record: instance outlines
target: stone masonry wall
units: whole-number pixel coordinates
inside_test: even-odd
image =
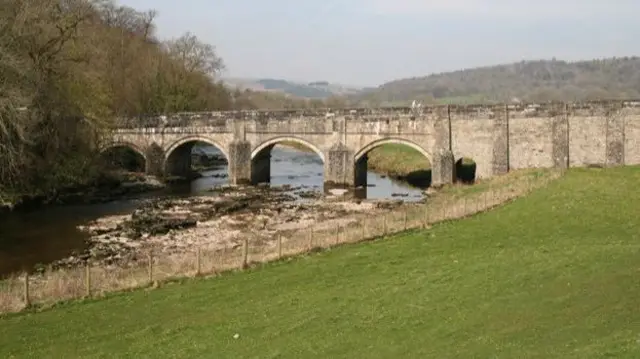
[[[190,142],[203,141],[220,148],[230,162],[230,176],[233,182],[244,183],[254,178],[265,178],[266,173],[260,175],[257,163],[274,144],[284,141],[295,141],[306,145],[315,151],[325,162],[325,181],[354,185],[356,162],[372,149],[384,143],[402,143],[417,149],[433,164],[434,180],[446,183],[450,182],[452,162],[467,156],[475,161],[477,177],[484,178],[502,174],[512,169],[539,167],[588,166],[615,166],[627,164],[640,164],[640,108],[636,102],[609,101],[572,104],[531,104],[476,106],[429,106],[419,109],[399,108],[327,110],[242,111],[177,114],[165,117],[154,117],[123,120],[103,148],[118,144],[132,147],[147,157],[147,161],[159,172],[166,171],[166,160],[173,151]]]

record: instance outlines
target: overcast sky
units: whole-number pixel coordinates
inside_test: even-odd
[[[396,79],[478,66],[512,62],[527,59],[555,58],[569,60],[640,55],[640,0],[307,0],[122,0],[118,2],[140,10],[153,9],[158,11],[158,34],[161,39],[177,37],[188,30],[216,47],[227,66],[226,77],[277,78],[300,81],[324,80],[350,85],[372,86]]]

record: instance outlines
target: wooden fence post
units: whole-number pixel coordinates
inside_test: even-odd
[[[196,276],[200,276],[202,272],[201,269],[201,248],[199,245],[196,249]]]
[[[243,244],[243,247],[242,268],[245,269],[248,267],[248,250],[249,252],[248,238],[245,237]]]
[[[153,253],[151,250],[148,255],[148,280],[150,285],[154,284],[153,283]]]
[[[469,216],[468,215],[468,210],[467,212],[468,206],[468,200],[466,196],[464,197],[463,208],[463,217]]]
[[[281,259],[282,257],[282,234],[280,233],[278,233],[277,241],[277,245],[278,259]]]
[[[85,283],[86,297],[89,298],[92,296],[91,285],[91,266],[89,262],[87,260],[85,268]]]
[[[487,209],[487,191],[483,191],[483,211],[486,211]]]
[[[361,222],[361,227],[362,225],[361,231],[362,229],[362,240],[365,240],[366,238],[366,218],[363,218]]]
[[[423,221],[423,229],[426,229],[429,223],[428,215],[429,211],[428,212],[428,207],[426,204],[424,208]]]
[[[314,238],[313,227],[310,227],[309,232],[309,250],[312,250],[314,246]]]
[[[407,231],[408,227],[408,208],[405,208],[403,212],[404,220],[404,231]]]
[[[25,274],[24,281],[24,300],[26,308],[31,306],[30,292],[29,287],[29,273],[26,272]]]
[[[386,236],[387,234],[387,213],[383,214],[383,236]]]
[[[335,243],[337,246],[340,242],[340,226],[339,223],[336,227],[336,234]]]

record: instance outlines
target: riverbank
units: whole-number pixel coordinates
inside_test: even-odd
[[[321,224],[332,228],[338,225],[345,226],[352,221],[351,214],[370,213],[382,208],[386,209],[400,205],[400,201],[377,201],[365,202],[334,198],[324,198],[315,191],[287,186],[276,188],[264,187],[241,187],[221,186],[211,190],[216,196],[203,196],[175,199],[159,199],[149,200],[131,214],[104,217],[79,228],[89,234],[86,250],[50,264],[51,269],[75,267],[87,263],[98,266],[113,265],[121,267],[134,266],[150,252],[160,255],[184,254],[196,247],[206,251],[235,250],[248,238],[256,245],[273,245],[274,236],[278,234],[286,240],[302,229]]]
[[[426,230],[412,231],[375,241],[341,247],[313,255],[209,279],[188,280],[99,299],[65,304],[44,312],[13,315],[0,320],[0,357],[64,357],[87,356],[134,357],[142,352],[159,357],[204,357],[213,353],[220,357],[336,358],[421,358],[524,357],[563,358],[639,358],[638,327],[640,320],[639,250],[637,240],[639,194],[635,189],[640,177],[638,169],[619,168],[603,170],[570,169],[565,177],[503,207],[467,219],[442,223]],[[27,346],[23,339],[38,337]]]
[[[231,189],[220,196],[227,199],[205,199],[206,202],[156,201],[133,215],[96,222],[85,228],[92,232],[92,248],[107,248],[106,257],[95,251],[84,258],[78,258],[28,277],[28,303],[48,304],[85,295],[94,296],[187,276],[219,273],[349,243],[357,242],[413,228],[424,228],[433,224],[482,212],[520,196],[557,178],[556,171],[520,171],[472,186],[450,186],[431,193],[425,204],[403,204],[399,202],[347,201],[336,197],[306,205],[289,199],[265,205],[265,199],[259,195],[248,201]],[[18,310],[24,306],[24,278],[13,277],[0,282],[0,312]]]
[[[27,211],[36,210],[44,206],[53,205],[71,205],[104,203],[119,199],[127,198],[141,194],[161,190],[166,186],[156,178],[142,173],[135,173],[123,171],[111,171],[102,173],[92,180],[85,183],[56,190],[46,194],[22,195],[5,195],[0,203],[0,214],[16,211]]]

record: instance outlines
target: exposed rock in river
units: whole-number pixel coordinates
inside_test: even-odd
[[[89,234],[87,251],[56,263],[55,265],[72,265],[85,260],[102,263],[125,262],[134,261],[151,248],[156,252],[173,253],[193,251],[197,245],[204,249],[237,248],[247,236],[254,244],[271,244],[277,232],[285,235],[323,223],[334,227],[338,224],[346,225],[355,220],[350,214],[371,212],[379,208],[398,206],[402,201],[382,201],[378,202],[338,200],[301,200],[283,191],[292,190],[286,186],[275,190],[265,187],[237,188],[226,186],[214,189],[215,195],[176,199],[149,200],[131,215],[105,217],[81,228]],[[302,197],[315,197],[306,192],[296,192]]]

